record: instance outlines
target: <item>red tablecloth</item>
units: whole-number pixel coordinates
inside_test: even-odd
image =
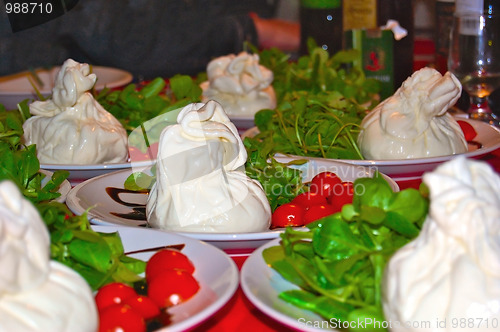
[[[211,331],[215,332],[234,331],[260,331],[264,332],[269,331],[285,331],[291,329],[274,320],[258,310],[245,296],[240,286],[232,299],[216,314],[210,318],[205,322],[191,331],[196,332],[202,332]],[[480,158],[488,163],[500,174],[500,149]],[[421,182],[420,180],[413,180],[409,181],[403,181],[397,182],[401,189],[410,188],[418,188]],[[247,256],[232,256],[239,268],[241,268]]]

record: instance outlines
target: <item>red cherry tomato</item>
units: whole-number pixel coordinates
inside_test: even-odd
[[[281,205],[277,208],[272,215],[272,228],[292,226],[300,226],[304,225],[304,217],[306,210],[302,205],[290,203]]]
[[[333,191],[338,186],[342,183],[341,179],[333,172],[322,172],[313,177],[310,186],[310,192],[317,193],[326,197],[330,196]]]
[[[145,320],[153,318],[160,315],[160,310],[156,303],[146,296],[142,295],[136,295],[135,297],[131,297],[124,299],[123,304],[129,305],[133,310],[142,316]]]
[[[167,269],[173,269],[182,270],[187,272],[191,274],[195,272],[195,267],[188,257],[178,250],[172,249],[165,249],[158,251],[148,260],[145,271],[146,279],[148,283],[158,274]]]
[[[336,212],[332,206],[328,204],[322,204],[324,205],[319,205],[311,206],[306,212],[304,217],[305,223],[306,224],[310,223],[317,220],[332,214]]]
[[[291,203],[294,204],[298,204],[304,206],[308,210],[311,206],[316,205],[327,204],[327,200],[325,196],[321,195],[318,193],[309,192],[305,192],[298,195],[293,199]]]
[[[101,311],[99,311],[99,317],[100,321],[99,326],[99,332],[142,332],[146,331],[146,323],[141,315],[133,310],[130,306],[122,304],[117,304],[106,307]]]
[[[335,212],[340,212],[345,204],[351,204],[353,200],[354,187],[352,182],[342,182],[342,189],[334,192],[328,198],[328,203],[333,207]]]
[[[98,310],[101,310],[106,307],[115,304],[119,304],[123,302],[125,298],[131,297],[135,297],[137,294],[134,288],[123,283],[116,282],[112,282],[101,287],[96,294],[95,299]]]
[[[476,131],[470,123],[461,120],[457,120],[457,121],[461,128],[464,134],[466,141],[469,142],[473,140],[477,135],[477,133]]]
[[[196,294],[200,287],[197,281],[192,274],[182,270],[173,270],[167,269],[156,275],[154,279],[152,279],[148,286],[148,295],[160,308],[169,307],[184,302]]]

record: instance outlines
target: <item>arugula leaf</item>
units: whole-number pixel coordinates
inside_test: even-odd
[[[144,85],[131,83],[120,91],[118,90],[105,89],[95,96],[96,100],[109,112],[118,119],[127,131],[129,133],[147,121],[152,119],[160,115],[178,109],[191,103],[201,101],[201,97],[202,91],[197,82],[189,76],[183,75],[176,75],[167,82],[162,78],[158,77]]]
[[[260,53],[260,63],[274,72],[273,86],[277,96],[277,107],[273,110],[262,110],[255,114],[255,123],[261,133],[252,138],[246,138],[248,146],[262,147],[268,157],[278,153],[337,159],[363,159],[356,142],[361,121],[368,111],[378,103],[379,82],[372,79],[367,79],[362,71],[352,65],[358,51],[354,50],[343,50],[331,56],[324,50],[311,42],[309,55],[299,58],[296,62],[290,61],[286,55],[275,49],[265,50]]]
[[[46,224],[51,235],[51,259],[61,262],[80,273],[86,280],[94,291],[103,285],[112,281],[126,282],[130,284],[143,279],[141,275],[145,270],[146,262],[133,258],[125,256],[122,243],[118,233],[98,233],[92,230],[86,214],[79,216],[74,215],[63,203],[53,202],[40,202],[36,206]]]

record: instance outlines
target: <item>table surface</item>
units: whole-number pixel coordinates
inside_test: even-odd
[[[255,307],[245,296],[240,286],[230,301],[213,316],[200,325],[190,330],[195,332],[218,331],[216,332],[233,331],[286,331],[292,330],[264,314]],[[500,148],[479,159],[485,161],[489,164],[500,174]],[[409,181],[397,181],[401,189],[410,188],[418,188],[422,180],[413,180]],[[231,256],[240,270],[248,256]]]

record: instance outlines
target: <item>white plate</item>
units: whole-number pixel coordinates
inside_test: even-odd
[[[318,315],[314,313],[297,307],[278,298],[278,296],[281,292],[300,288],[282,278],[280,274],[266,264],[261,254],[266,248],[279,245],[280,239],[275,239],[262,246],[256,250],[246,259],[241,270],[240,279],[240,284],[245,295],[259,310],[281,323],[300,331],[321,331],[313,326],[328,326],[326,321]]]
[[[188,256],[195,266],[194,276],[201,286],[197,294],[187,301],[168,310],[171,315],[172,324],[157,331],[184,331],[196,326],[211,316],[230,300],[237,288],[239,283],[238,268],[232,259],[220,250],[206,243],[176,234],[148,229],[125,227],[93,226],[94,231],[107,233],[118,231],[122,240],[125,252],[140,250],[175,244],[185,244],[182,252]],[[146,260],[150,258],[155,251],[129,255],[139,259]]]
[[[116,201],[107,193],[106,188],[119,188],[116,190],[123,190],[125,181],[132,172],[132,169],[105,174],[88,180],[74,187],[67,196],[66,204],[73,213],[80,215],[87,211],[89,220],[94,224],[148,227],[143,215],[141,220],[133,220],[130,215],[136,207],[143,208],[147,200],[146,194],[134,193],[121,193],[120,198],[123,202],[132,203],[132,206],[127,206]],[[273,239],[278,238],[282,230],[270,230],[265,232],[245,233],[178,233],[205,241],[231,253],[247,253],[255,249]],[[303,182],[309,182],[315,174],[324,171],[334,171],[343,181],[352,181],[359,177],[373,176],[373,171],[364,167],[336,162],[331,163],[327,166],[319,165],[314,160],[303,165],[297,166],[290,166],[303,170]],[[390,184],[394,191],[399,191],[398,185],[391,179],[386,176],[382,175]]]
[[[406,180],[416,178],[420,178],[423,173],[434,170],[438,165],[455,157],[455,155],[414,159],[396,160],[342,160],[319,158],[299,156],[286,156],[278,153],[276,160],[283,162],[300,159],[316,160],[318,163],[327,165],[331,161],[340,161],[351,164],[369,167],[377,168],[380,172],[388,175],[395,180]],[[469,158],[478,158],[485,155],[490,152],[500,148],[500,129],[487,123],[475,120],[460,118],[460,120],[467,122],[472,125],[478,134],[474,141],[481,143],[481,148],[478,149],[473,146],[469,146],[469,152],[462,154]],[[242,137],[253,137],[258,133],[258,129],[254,127],[243,133]]]
[[[0,103],[4,105],[7,110],[16,109],[18,103],[27,98],[38,99],[30,81],[36,82],[29,72],[22,72],[16,74],[0,77]],[[92,66],[93,73],[95,73],[97,77],[95,89],[99,91],[106,87],[111,88],[115,88],[123,86],[131,82],[133,78],[132,74],[124,70],[113,68],[97,66]],[[52,89],[54,85],[55,77],[61,66],[56,66],[49,69],[37,69],[36,72],[38,76],[43,83],[43,87],[36,85],[42,95],[46,97],[52,93]]]
[[[66,164],[41,164],[39,168],[53,172],[57,170],[65,170],[69,171],[68,181],[74,186],[84,181],[97,176],[116,171],[130,169],[133,167],[140,167],[138,168],[146,167],[152,165],[154,161],[147,160],[145,161],[130,163],[131,162],[123,163],[95,164],[82,165]]]

